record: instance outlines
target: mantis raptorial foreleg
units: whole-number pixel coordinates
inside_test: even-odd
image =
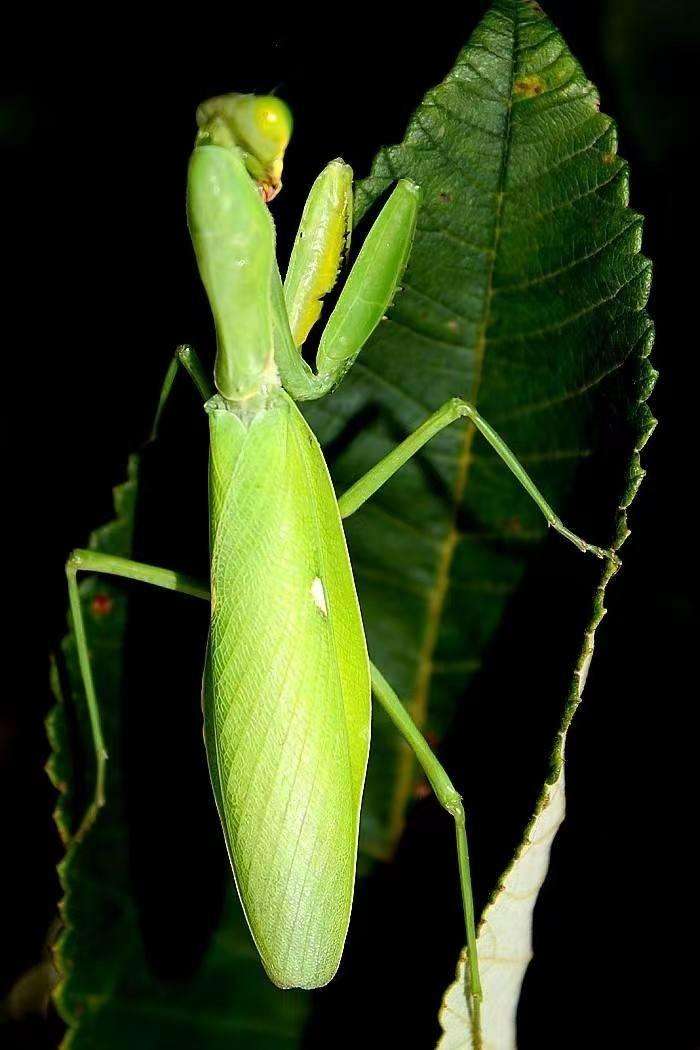
[[[372,691],[398,730],[412,749],[434,791],[439,803],[454,818],[458,858],[460,884],[464,913],[469,964],[469,1000],[472,1006],[472,1021],[475,1033],[479,1031],[479,1006],[482,995],[478,969],[475,916],[471,880],[465,813],[461,797],[453,785],[448,775],[397,695],[375,665],[370,662]]]
[[[335,267],[339,264],[346,236],[343,216],[350,208],[332,180],[319,178],[312,189],[305,211],[312,215],[316,196],[328,195],[327,207],[331,216],[339,219],[336,226],[320,229],[315,254],[327,264],[321,267],[323,278],[311,268],[307,280],[297,280],[297,265],[292,266],[283,290],[277,269],[273,267],[270,290],[275,343],[275,359],[284,387],[295,400],[317,399],[336,387],[351,367],[364,345],[392,302],[409,256],[415,229],[420,195],[417,187],[408,180],[400,180],[370,230],[326,324],[319,343],[315,374],[300,354],[289,319],[306,318],[306,323],[294,323],[296,338],[302,340],[319,314],[319,297],[332,287]],[[347,166],[341,165],[336,178],[343,178]],[[300,233],[315,238],[314,233],[300,228]],[[306,254],[306,249],[298,253],[296,246],[294,256]]]
[[[614,552],[590,544],[567,528],[554,511],[506,443],[479,414],[474,406],[461,398],[453,398],[447,402],[347,490],[338,501],[342,517],[348,517],[373,495],[376,491],[433,437],[456,420],[467,417],[494,449],[541,510],[549,525],[584,552],[589,552],[600,558],[606,558],[617,561]]]
[[[161,389],[150,438],[151,442],[157,438],[159,427],[165,406],[170,396],[176,376],[182,367],[191,378],[204,399],[208,400],[216,392],[199,358],[191,346],[184,344],[177,348],[174,355],[169,364]]]
[[[151,584],[170,590],[202,598],[209,599],[209,588],[188,576],[169,570],[92,550],[76,549],[69,557],[66,564],[70,608],[81,676],[85,693],[94,747],[96,764],[94,796],[75,837],[80,839],[93,823],[99,810],[105,802],[105,780],[107,753],[103,734],[98,700],[93,679],[83,613],[77,578],[78,572],[84,571],[111,575]]]
[[[295,240],[284,282],[284,292],[290,330],[296,347],[301,347],[320,315],[324,298],[335,284],[343,259],[349,249],[352,225],[353,201],[352,187],[353,177],[352,169],[338,158],[326,166],[317,178],[307,199]]]

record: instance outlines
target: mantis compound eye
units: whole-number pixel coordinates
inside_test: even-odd
[[[248,171],[258,184],[264,199],[269,202],[280,190],[284,154],[290,138],[292,129],[292,119],[290,110],[284,102],[274,96],[258,96],[250,94],[230,94],[210,99],[199,106],[197,113],[197,120],[200,130],[200,141],[207,139],[215,144],[238,148],[242,151]]]

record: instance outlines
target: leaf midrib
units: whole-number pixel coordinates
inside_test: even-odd
[[[428,609],[422,644],[419,653],[414,691],[408,705],[412,717],[421,728],[426,724],[434,666],[434,656],[439,638],[445,604],[449,591],[452,565],[461,534],[458,523],[461,505],[468,483],[472,458],[471,451],[476,429],[472,423],[462,424],[463,432],[453,491],[453,507],[449,527],[441,545],[435,581],[428,598]],[[511,148],[512,134],[513,93],[518,45],[518,21],[517,12],[512,20],[512,35],[510,53],[510,77],[506,106],[502,153],[495,200],[495,217],[492,244],[487,250],[489,258],[483,313],[474,347],[475,368],[469,400],[476,406],[481,385],[494,290],[495,266],[501,239],[505,198],[505,184]],[[397,768],[396,785],[389,823],[389,842],[395,844],[403,828],[406,805],[412,787],[415,760],[411,751],[406,748],[401,751]]]

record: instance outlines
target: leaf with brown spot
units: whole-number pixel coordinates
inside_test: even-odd
[[[645,403],[656,379],[649,361],[654,329],[646,312],[651,266],[640,252],[642,218],[628,208],[628,167],[617,155],[615,123],[600,111],[597,92],[539,6],[524,0],[495,0],[449,75],[424,97],[401,144],[380,151],[369,177],[357,188],[358,219],[401,177],[411,178],[424,193],[415,242],[399,298],[339,392],[309,413],[325,440],[338,437],[346,420],[370,408],[378,421],[364,430],[332,466],[340,491],[451,396],[465,395],[496,427],[570,526],[599,544],[620,546],[628,534],[625,513],[643,475],[638,456],[655,423]],[[547,753],[564,705],[566,729],[578,701],[578,681],[567,702],[549,663],[571,675],[588,610],[596,626],[609,573],[550,542],[543,562],[544,524],[534,506],[467,423],[445,431],[348,522],[348,533],[372,657],[408,704],[419,725],[442,736],[462,704],[470,712],[479,746],[468,743],[461,772],[468,787],[467,802],[495,817],[485,800],[494,773],[480,753],[514,755],[530,776],[514,805],[524,825],[545,771],[541,759],[522,756],[530,708],[536,720],[548,709],[549,735],[542,736],[533,755]],[[372,819],[365,822],[364,841],[374,853],[390,855],[402,828],[416,773],[411,756],[379,713],[375,718],[374,745],[385,761],[371,765],[367,791]],[[545,588],[534,630],[518,607],[521,593],[537,596],[536,562]],[[533,632],[529,649],[515,644],[503,618]],[[552,760],[550,784],[556,783],[563,758],[561,740]],[[501,692],[504,678],[515,692],[515,704]],[[560,567],[555,581],[546,577],[553,557]],[[545,813],[549,788],[537,800],[537,813]],[[478,879],[480,862],[478,835],[472,857]],[[518,669],[509,678],[502,669],[516,659]],[[585,654],[592,644],[592,629],[585,636]]]

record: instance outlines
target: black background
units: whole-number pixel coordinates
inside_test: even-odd
[[[172,348],[182,341],[208,346],[209,322],[194,270],[183,214],[183,187],[196,103],[223,90],[278,91],[292,106],[297,126],[286,160],[284,193],[275,206],[284,254],[310,181],[326,161],[341,153],[361,176],[380,145],[401,139],[409,115],[426,90],[444,76],[480,14],[480,4],[435,9],[426,25],[394,8],[280,14],[267,7],[242,15],[204,9],[186,21],[171,13],[157,23],[120,8],[68,19],[24,13],[6,57],[11,72],[2,106],[4,156],[16,175],[4,194],[4,225],[19,225],[18,247],[6,250],[10,313],[20,307],[3,349],[5,520],[10,530],[4,570],[8,684],[1,699],[0,754],[3,859],[0,994],[38,957],[59,896],[54,867],[61,851],[50,817],[55,798],[41,769],[48,753],[42,722],[50,702],[46,687],[47,653],[62,634],[65,614],[63,562],[92,526],[111,517],[111,486],[123,479],[126,453],[140,445],[149,428],[157,388]],[[695,831],[695,658],[691,636],[691,576],[695,563],[694,372],[697,268],[690,249],[697,188],[688,157],[693,138],[700,26],[689,1],[551,0],[546,8],[602,93],[603,109],[618,118],[621,152],[632,166],[632,205],[646,215],[645,251],[656,262],[652,307],[658,330],[655,363],[662,375],[652,404],[661,424],[643,459],[649,474],[633,512],[623,574],[612,584],[586,697],[568,746],[568,816],[536,914],[535,953],[521,1007],[521,1047],[698,1047],[695,870],[692,862]],[[460,930],[444,888],[452,885],[451,844],[436,805],[418,805],[397,865],[362,913],[348,950],[376,963],[332,992],[331,1007],[366,1016],[365,1045],[431,1046],[436,1004],[454,963]],[[200,572],[206,544],[203,488],[187,487],[166,526],[159,561]],[[204,466],[200,419],[181,394],[168,430],[172,451],[163,467],[172,486]],[[139,615],[189,653],[187,632],[202,633],[196,614],[179,613],[175,626],[156,598]],[[55,1020],[0,1029],[6,1045],[55,1046],[60,1027]],[[482,902],[499,867],[495,840],[514,829],[485,830],[487,813],[481,813],[484,871],[475,878]],[[216,903],[182,919],[185,939],[196,940]],[[150,921],[167,945],[169,891],[160,886],[161,908]],[[207,889],[201,864],[186,865],[193,900]],[[191,848],[198,857],[213,847],[205,830],[193,826]],[[460,724],[443,746],[446,764],[460,753]],[[200,745],[195,703],[186,732]],[[388,896],[401,905],[385,919],[380,902]],[[425,958],[445,960],[435,973],[423,971]],[[415,934],[407,922],[409,905],[417,913]],[[184,799],[196,811],[197,785]]]

